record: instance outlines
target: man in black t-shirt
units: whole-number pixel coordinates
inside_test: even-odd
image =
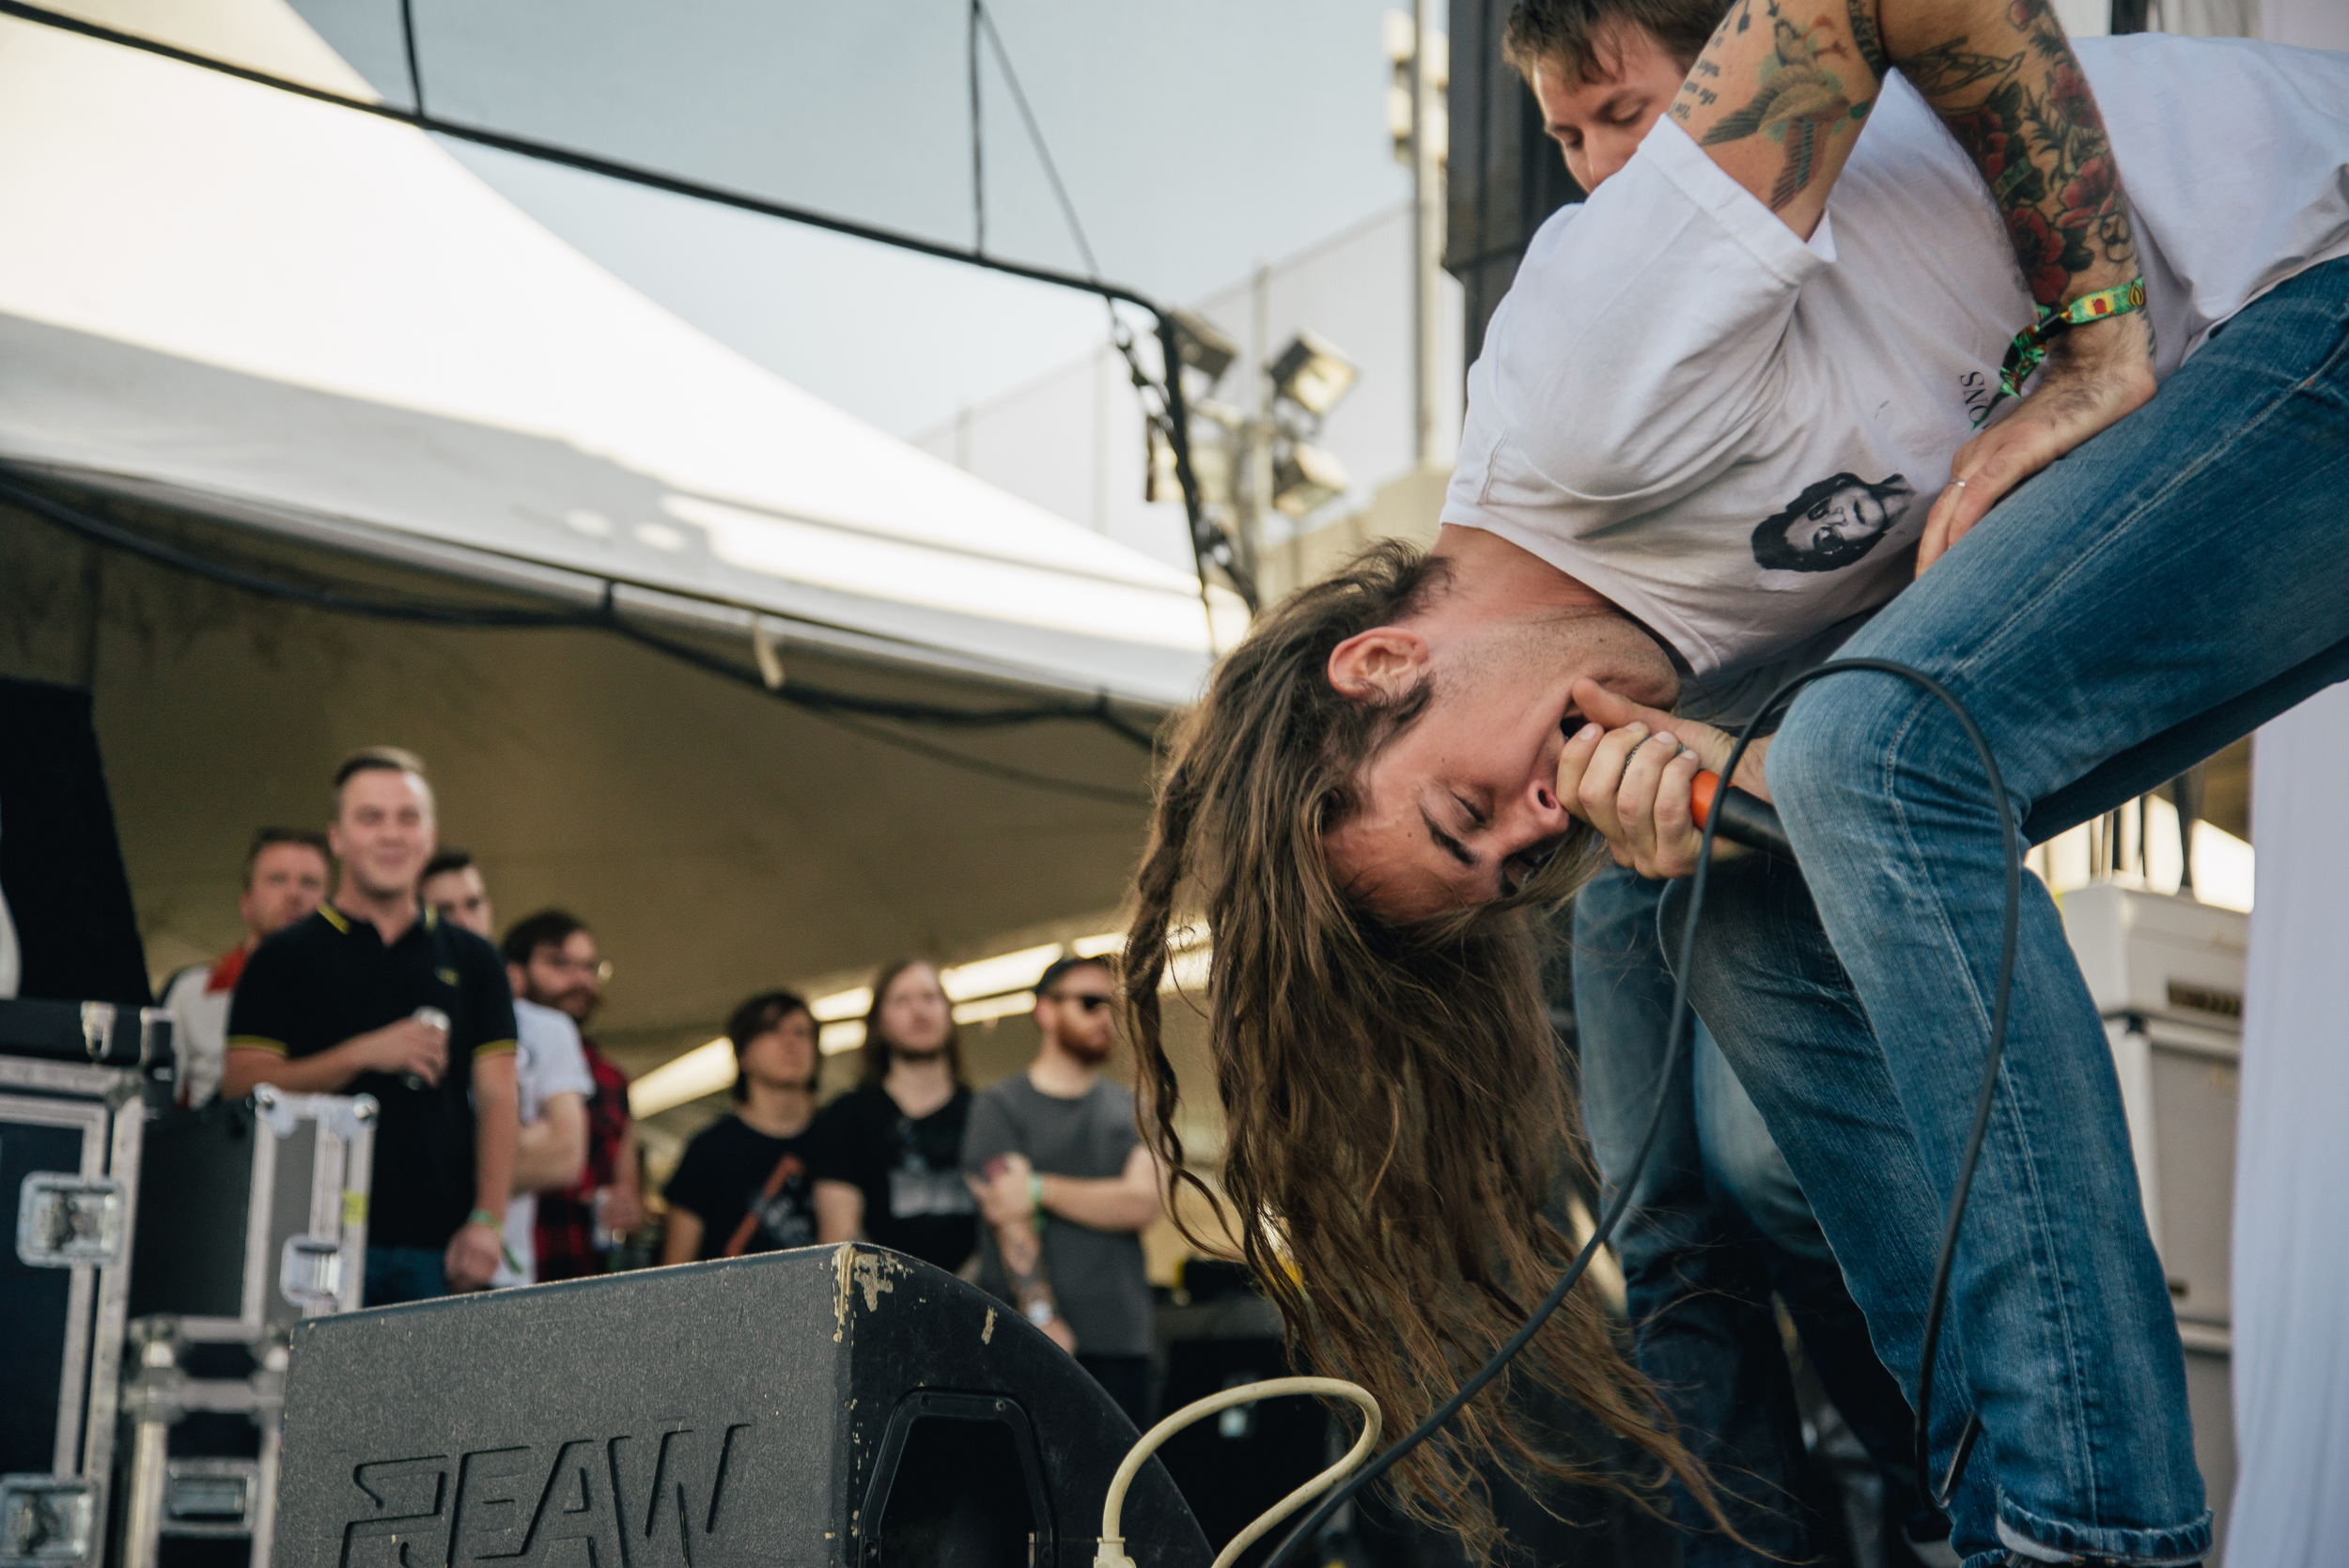
[[[342,869],[336,893],[314,914],[265,940],[247,962],[232,1004],[222,1096],[240,1097],[261,1082],[297,1093],[369,1094],[380,1103],[368,1217],[366,1300],[372,1307],[487,1286],[499,1263],[517,1131],[516,1027],[505,966],[487,941],[420,908],[416,879],[435,843],[432,798],[418,758],[394,748],[355,753],[336,772],[335,816],[328,836]]]
[[[867,1018],[863,1084],[824,1110],[812,1135],[820,1238],[828,1244],[863,1237],[954,1272],[972,1260],[977,1238],[977,1203],[961,1176],[961,1149],[972,1097],[963,1081],[957,1033],[937,969],[925,960],[891,965],[877,978]]]
[[[862,1204],[863,1237],[877,1245],[919,1257],[953,1273],[972,1260],[977,1240],[976,1204],[961,1177],[960,1154],[972,1102],[971,1091],[958,1087],[942,1106],[922,1117],[910,1117],[881,1086],[857,1088],[827,1107],[816,1135],[817,1172],[826,1181],[854,1187]]]
[[[694,1137],[664,1191],[668,1211],[661,1258],[665,1265],[814,1245],[817,1238],[808,1154],[818,1068],[816,1023],[804,1001],[793,992],[774,991],[753,997],[736,1009],[725,1029],[738,1061],[738,1076],[731,1092],[739,1109]]]

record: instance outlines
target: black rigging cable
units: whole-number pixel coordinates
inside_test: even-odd
[[[974,236],[972,251],[982,254],[986,248],[986,216],[979,37],[984,14],[981,0],[971,0],[966,42]]]
[[[1211,559],[1222,569],[1252,611],[1257,607],[1257,589],[1220,527],[1205,520],[1200,501],[1189,480],[1188,418],[1183,412],[1178,386],[1172,397],[1159,388],[1138,360],[1132,334],[1117,313],[1116,302],[1104,296],[1112,344],[1127,364],[1129,380],[1143,400],[1148,427],[1178,449],[1178,474],[1192,529],[1192,542],[1201,602],[1212,652],[1218,651],[1212,606],[1209,599],[1206,565]],[[1074,204],[986,0],[972,0],[972,135],[975,160],[979,135],[977,39],[982,26],[1088,276],[1098,279],[1100,269]],[[1164,331],[1160,332],[1170,380],[1179,375],[1179,350]],[[1172,426],[1182,417],[1187,440],[1177,442]],[[1156,393],[1160,408],[1151,411],[1148,398]]]
[[[1099,267],[1070,196],[993,18],[982,0],[972,0],[973,32],[973,103],[975,146],[976,85],[975,44],[978,30],[983,28],[1010,92],[1032,145],[1038,157],[1089,278],[1099,276]]]
[[[424,88],[420,67],[413,14],[413,0],[400,0],[400,19],[406,63],[414,110],[420,116],[427,114]]]
[[[2019,834],[1995,753],[1962,701],[1934,678],[1912,667],[1887,660],[1858,658],[1829,661],[1782,682],[1745,725],[1719,776],[1730,781],[1763,722],[1789,697],[1814,679],[1854,670],[1896,675],[1924,689],[1950,711],[1978,753],[2002,831],[2006,893],[2000,962],[1975,1114],[1943,1225],[1938,1259],[1921,1344],[1919,1381],[1913,1401],[1918,1477],[1936,1504],[1946,1512],[1981,1429],[1979,1413],[1970,1411],[1958,1437],[1949,1472],[1938,1484],[1932,1478],[1929,1437],[1935,1362],[1959,1234],[1999,1081],[2019,939],[2022,857]],[[1259,1568],[1280,1568],[1321,1530],[1337,1510],[1436,1433],[1493,1381],[1532,1339],[1580,1281],[1593,1257],[1613,1234],[1655,1145],[1669,1101],[1672,1056],[1690,1034],[1688,989],[1699,922],[1722,812],[1707,812],[1674,971],[1674,992],[1656,1100],[1633,1161],[1593,1232],[1550,1291],[1517,1331],[1459,1389],[1402,1438],[1330,1491],[1266,1559]]]

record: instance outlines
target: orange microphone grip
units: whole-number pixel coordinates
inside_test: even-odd
[[[1718,811],[1719,822],[1714,830],[1719,837],[1790,861],[1795,858],[1790,843],[1772,805],[1743,789],[1724,785],[1716,771],[1701,770],[1692,782],[1690,799],[1693,820],[1700,830],[1705,828]]]
[[[1706,826],[1715,804],[1721,781],[1718,773],[1706,768],[1696,775],[1691,786],[1691,805],[1694,821],[1700,830]]]

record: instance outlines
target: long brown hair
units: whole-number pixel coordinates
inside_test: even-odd
[[[914,967],[926,967],[942,977],[938,966],[927,958],[905,957],[884,965],[871,983],[872,998],[864,1022],[865,1029],[859,1082],[861,1088],[880,1085],[887,1074],[890,1063],[890,1045],[880,1026],[884,1001],[890,987],[898,977]],[[952,1021],[951,1001],[945,1051],[954,1082],[958,1090],[967,1086],[957,1026]]]
[[[1376,921],[1337,885],[1324,852],[1324,835],[1360,807],[1357,769],[1426,708],[1430,682],[1382,706],[1342,697],[1325,676],[1330,651],[1347,636],[1407,617],[1446,588],[1446,564],[1391,539],[1261,615],[1174,733],[1135,892],[1122,989],[1146,1103],[1145,1129],[1159,1157],[1221,1216],[1314,1371],[1358,1381],[1375,1393],[1394,1436],[1417,1422],[1515,1330],[1577,1250],[1542,1214],[1562,1169],[1590,1170],[1539,987],[1527,908],[1558,898],[1588,874],[1589,846],[1572,842],[1514,898],[1470,914],[1400,929]],[[1483,1458],[1520,1476],[1620,1485],[1656,1507],[1653,1488],[1626,1480],[1612,1465],[1558,1454],[1499,1396],[1485,1396],[1396,1468],[1404,1506],[1458,1528],[1473,1552],[1488,1553],[1497,1536],[1474,1466]],[[1675,1439],[1657,1394],[1623,1358],[1599,1301],[1587,1284],[1565,1302],[1510,1373],[1570,1396],[1714,1507],[1706,1477]],[[1221,1203],[1184,1162],[1174,1071],[1163,1046],[1159,991],[1177,909],[1204,920],[1213,948],[1206,991],[1216,1081],[1226,1126]]]

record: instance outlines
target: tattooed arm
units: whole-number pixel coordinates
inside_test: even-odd
[[[2046,0],[1736,0],[1683,85],[1671,113],[1719,164],[1806,239],[1814,229],[1888,71],[1896,67],[1912,82],[1973,159],[2004,219],[2026,284],[2038,305],[2048,308],[2132,280],[2139,271],[2114,162],[2093,96]],[[2014,486],[2152,396],[2150,325],[2139,311],[2057,338],[2036,392],[1955,455],[1952,485],[1935,504],[1921,548],[1919,570],[1928,567]]]

